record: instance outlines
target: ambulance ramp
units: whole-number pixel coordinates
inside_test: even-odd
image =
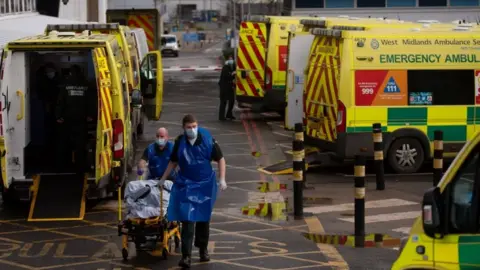
[[[87,182],[86,176],[82,174],[47,174],[43,175],[39,175],[34,178],[33,194],[28,221],[56,221],[83,220],[85,212],[85,206]]]
[[[287,175],[293,173],[293,160],[287,160],[285,161],[281,161],[275,164],[265,167],[257,169],[259,171],[271,175]],[[318,150],[312,151],[307,150],[305,158],[306,164],[306,169],[313,168],[318,166],[322,164],[328,163],[331,159],[329,153],[323,153]]]

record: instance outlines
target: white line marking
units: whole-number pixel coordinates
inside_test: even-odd
[[[398,206],[415,205],[419,203],[398,199],[384,199],[386,200],[366,201],[365,207],[369,209],[382,208]],[[328,206],[308,207],[304,209],[305,212],[309,212],[315,214],[335,212],[339,212],[348,211],[354,210],[354,203],[348,203],[346,204],[341,204]]]
[[[410,232],[411,227],[401,227],[399,228],[391,230],[397,232],[402,233],[408,235]]]
[[[292,137],[292,135],[290,134],[285,134],[278,132],[271,132],[274,134],[281,136],[288,137]]]
[[[383,214],[367,216],[365,218],[365,223],[370,223],[383,222],[401,220],[412,219],[416,218],[420,215],[420,211],[411,211],[407,212],[399,212],[395,213]],[[353,223],[355,218],[351,217],[353,218],[339,218],[339,221],[340,220]]]

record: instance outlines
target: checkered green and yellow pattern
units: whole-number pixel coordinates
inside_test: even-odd
[[[361,107],[357,106],[349,109],[347,113],[347,132],[372,132],[372,124],[380,122],[384,131],[391,132],[403,128],[415,128],[420,130],[427,134],[428,138],[433,141],[434,130],[443,130],[444,143],[453,142],[465,142],[475,134],[475,125],[478,125],[477,132],[480,128],[480,106],[458,106],[402,107]]]

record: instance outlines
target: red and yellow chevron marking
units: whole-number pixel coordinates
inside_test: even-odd
[[[237,95],[241,96],[260,97],[264,97],[265,73],[266,43],[267,34],[266,25],[262,23],[242,22],[241,25],[239,35],[239,47],[237,57],[237,67],[236,90]],[[246,70],[247,74],[246,78],[242,78],[241,73]]]
[[[127,24],[129,27],[136,28],[143,28],[145,32],[147,39],[148,46],[150,51],[155,50],[154,46],[155,38],[155,27],[153,21],[153,16],[151,15],[129,15],[128,17]]]
[[[97,48],[94,52],[97,63],[98,80],[99,84],[98,86],[100,90],[99,92],[100,96],[99,101],[99,116],[98,120],[102,123],[100,129],[102,133],[101,137],[103,141],[103,134],[107,132],[107,143],[105,149],[102,142],[100,146],[101,151],[96,150],[99,155],[97,166],[101,169],[98,176],[97,174],[97,179],[109,173],[111,169],[112,157],[111,148],[113,132],[112,125],[112,108],[111,85],[110,73],[106,57],[105,48]],[[97,149],[100,147],[97,144]]]
[[[329,141],[335,141],[337,136],[335,130],[336,126],[337,110],[338,89],[339,81],[340,54],[342,47],[340,40],[330,37],[316,37],[312,45],[312,49],[310,55],[310,64],[306,88],[306,101],[304,105],[304,110],[307,121],[306,130],[307,136]],[[317,124],[313,121],[309,119],[311,117],[321,121]]]

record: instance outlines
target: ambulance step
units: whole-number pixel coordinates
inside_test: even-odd
[[[286,161],[282,161],[278,163],[265,167],[257,169],[259,171],[271,175],[287,175],[293,173],[293,160],[288,160]],[[324,164],[328,163],[331,159],[330,153],[324,153],[317,151],[313,151],[306,154],[305,158],[306,164],[306,169],[312,168],[320,166],[320,164]]]
[[[34,182],[34,189],[28,221],[56,221],[79,220],[83,220],[85,212],[85,199],[87,184],[87,179],[85,175],[81,174],[48,174],[35,177]]]

